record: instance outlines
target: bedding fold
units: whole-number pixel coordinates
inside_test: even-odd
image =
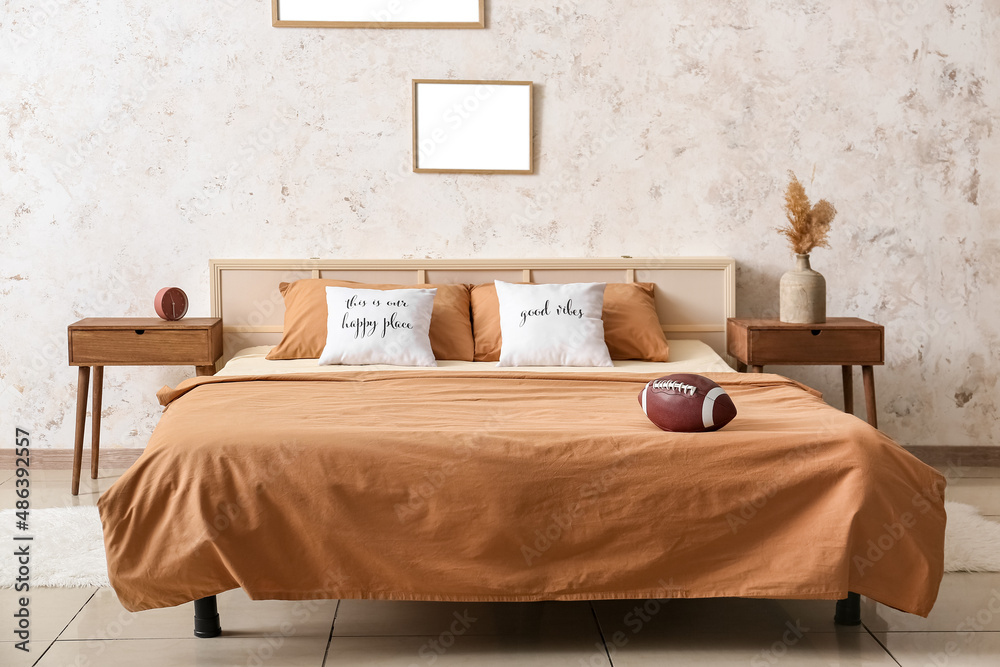
[[[933,605],[943,570],[944,479],[867,423],[824,404],[817,392],[777,375],[705,374],[726,388],[740,414],[721,432],[695,434],[663,433],[645,418],[635,398],[651,374],[562,373],[415,370],[194,378],[157,394],[167,408],[142,457],[99,500],[112,586],[131,611],[175,605],[240,586],[254,599],[363,598],[409,600],[526,600],[728,596],[839,600],[850,590],[911,613],[926,615]]]

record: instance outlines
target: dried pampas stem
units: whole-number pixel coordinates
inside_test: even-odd
[[[821,200],[812,207],[803,187],[793,172],[789,171],[790,181],[785,197],[786,218],[789,224],[776,230],[788,239],[793,250],[798,254],[809,254],[815,247],[829,247],[828,236],[831,224],[837,213],[833,205],[825,200]]]

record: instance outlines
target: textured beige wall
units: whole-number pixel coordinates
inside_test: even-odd
[[[247,0],[177,3],[10,0],[0,7],[0,313],[0,433],[10,434],[15,424],[34,431],[38,447],[69,447],[72,441],[75,370],[66,366],[65,326],[81,316],[152,315],[151,297],[162,285],[179,284],[193,297],[192,315],[208,314],[207,262],[210,257],[378,257],[732,255],[739,262],[739,312],[747,316],[777,313],[777,279],[793,260],[777,234],[786,169],[795,169],[812,196],[830,198],[839,209],[830,249],[815,252],[812,264],[829,278],[829,312],[875,319],[887,325],[887,366],[876,371],[883,429],[907,444],[1000,445],[998,420],[1000,221],[997,199],[1000,147],[994,128],[1000,106],[1000,1],[981,0],[929,3],[866,0],[708,3],[691,0],[488,1],[487,30],[433,31],[298,30],[270,28],[269,2]],[[413,175],[409,170],[411,78],[532,79],[536,84],[537,171],[533,176]],[[106,373],[105,442],[108,447],[143,447],[159,411],[152,393],[185,377],[182,369],[117,369]],[[839,401],[838,369],[787,369]]]

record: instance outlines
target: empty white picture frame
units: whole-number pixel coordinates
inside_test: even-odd
[[[276,27],[374,28],[462,28],[473,29],[485,27],[484,0],[272,0],[272,25]]]
[[[426,173],[533,174],[533,119],[532,82],[524,81],[413,80],[413,172]]]

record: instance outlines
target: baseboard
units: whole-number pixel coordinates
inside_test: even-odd
[[[30,458],[30,467],[37,469],[72,469],[73,457],[73,449],[39,449],[31,449]],[[101,469],[128,469],[139,457],[144,450],[131,448],[133,449],[112,449],[101,451],[99,463]],[[14,449],[0,449],[0,470],[12,470],[16,467],[15,462]],[[82,469],[86,471],[90,470],[90,449],[85,449],[83,453]]]
[[[911,446],[904,448],[921,460],[930,465],[939,466],[947,465],[959,467],[1000,467],[1000,447],[976,446]]]
[[[972,446],[910,446],[907,450],[926,463],[937,466],[947,465],[977,467],[1000,467],[1000,447]],[[40,469],[72,469],[73,453],[72,449],[34,449],[31,453],[31,466]],[[142,449],[111,449],[100,453],[100,467],[106,469],[124,469],[130,467],[142,453]],[[13,449],[0,449],[0,470],[11,470],[15,468],[15,458]],[[90,461],[90,452],[87,448],[84,452],[83,468],[89,469]]]

